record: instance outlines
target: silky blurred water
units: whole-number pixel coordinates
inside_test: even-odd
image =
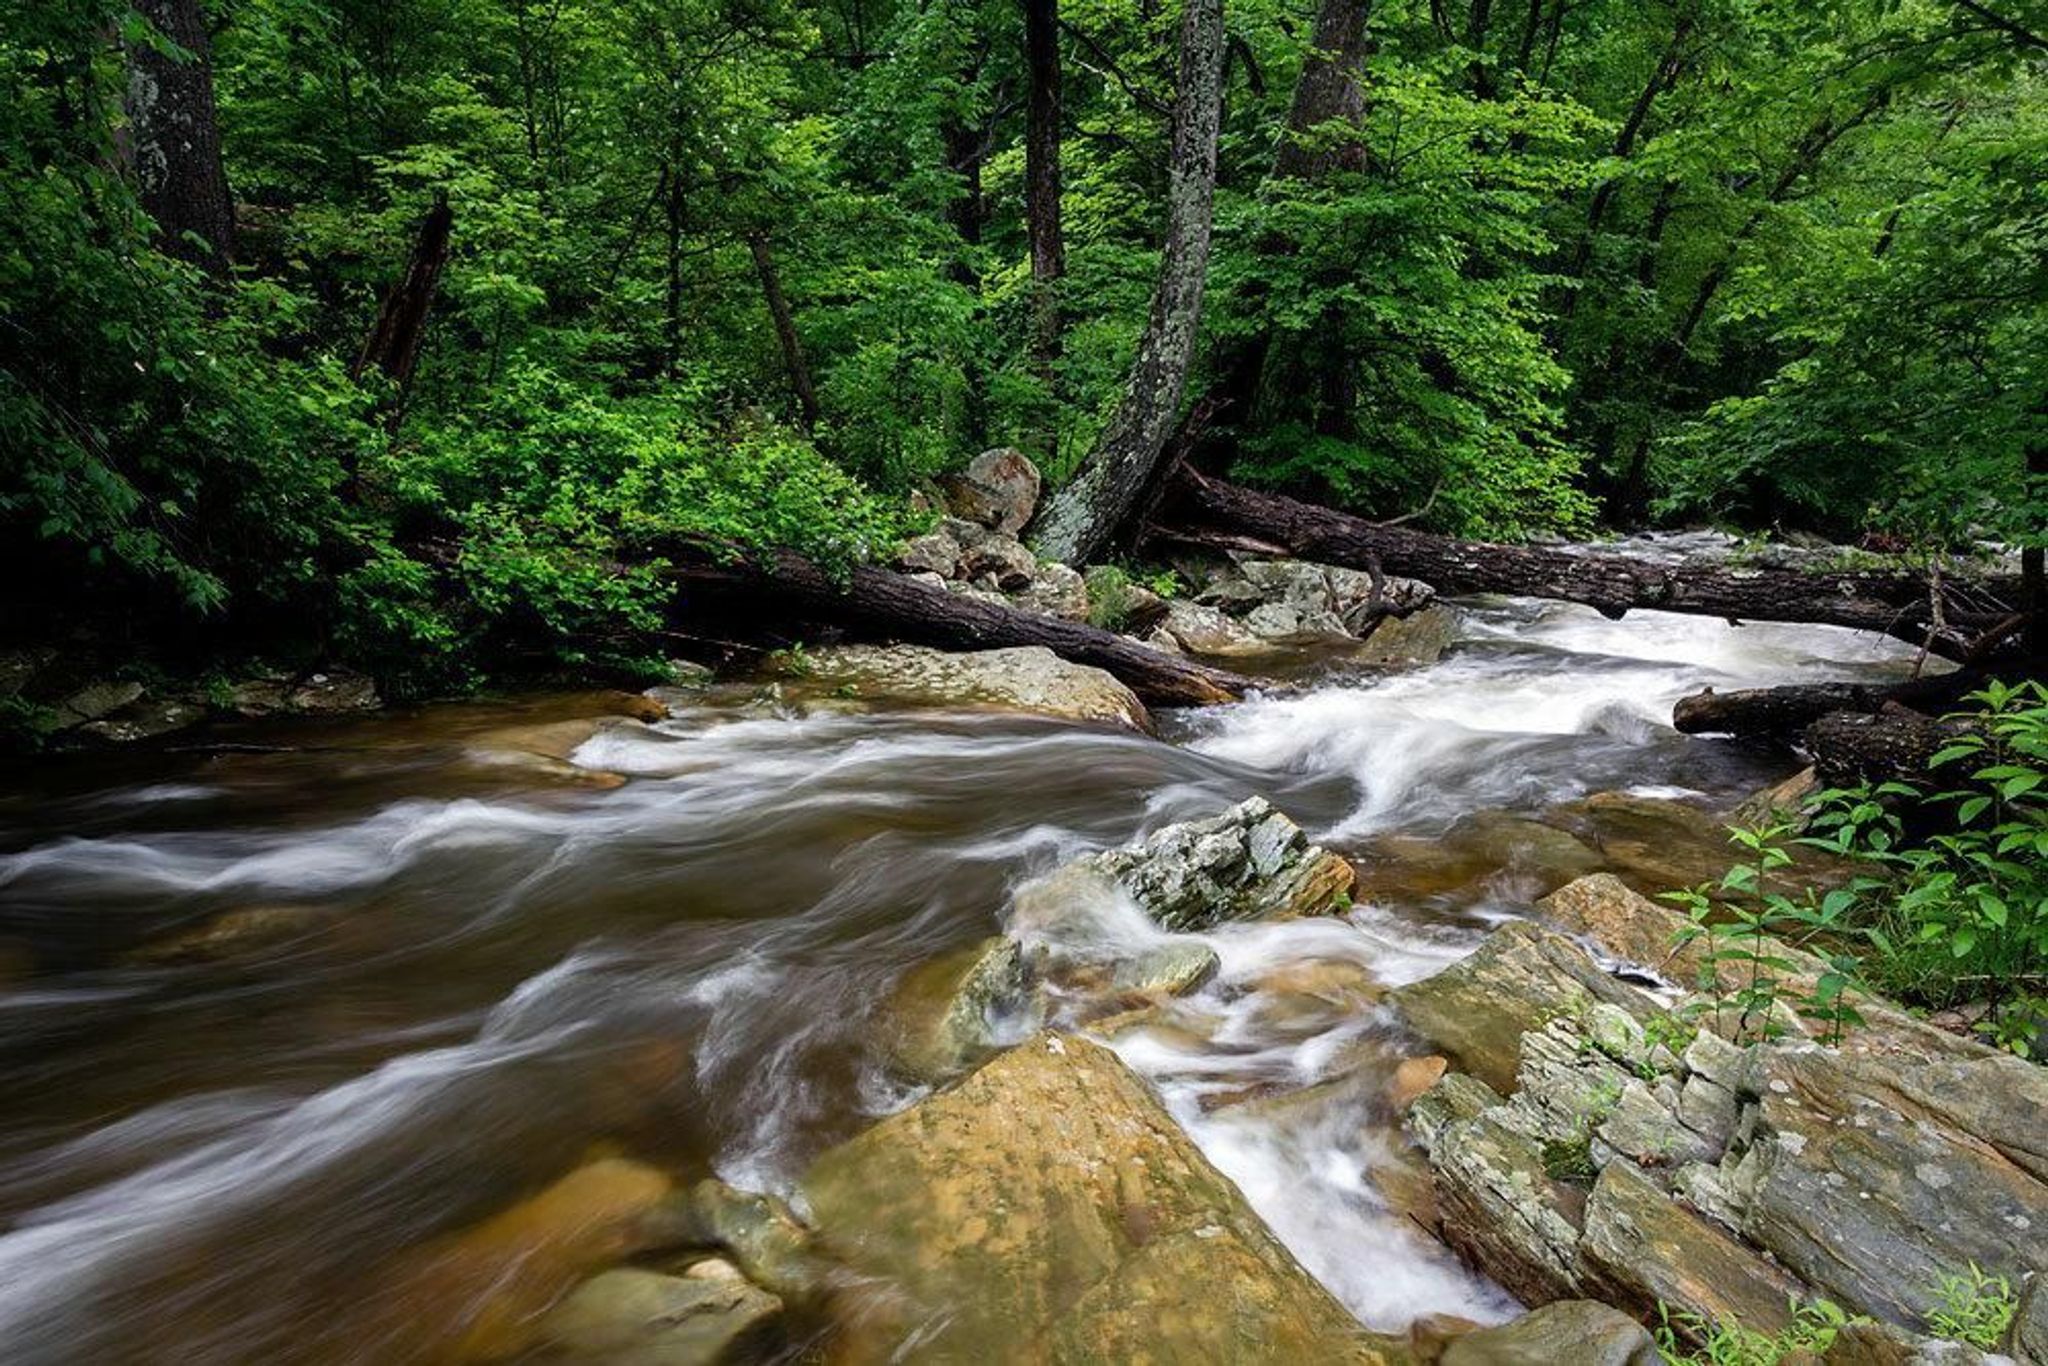
[[[1262,794],[1339,850],[1398,835],[1438,836],[1474,812],[1539,813],[1592,792],[1637,789],[1718,806],[1785,771],[1782,758],[1670,731],[1669,704],[1691,688],[1899,674],[1905,647],[1825,627],[1743,626],[1645,612],[1614,623],[1580,608],[1499,600],[1465,605],[1458,646],[1437,666],[1388,678],[1332,674],[1296,691],[1163,719],[1163,738],[983,713],[814,714],[721,700],[654,725],[609,721],[560,762],[527,762],[516,736],[596,713],[591,698],[530,699],[258,732],[236,747],[51,761],[14,778],[0,800],[0,1349],[5,1362],[408,1360],[428,1357],[467,1305],[370,1303],[394,1259],[533,1190],[595,1152],[616,1152],[759,1189],[787,1189],[815,1153],[916,1097],[886,1070],[875,1016],[905,972],[1003,928],[1011,888],[1067,858]],[[1210,936],[1224,970],[1156,1026],[1111,1040],[1302,1260],[1369,1325],[1392,1329],[1433,1311],[1495,1318],[1509,1302],[1454,1264],[1402,1209],[1414,1162],[1390,1119],[1384,1084],[1413,1046],[1378,999],[1385,987],[1439,970],[1521,904],[1479,854],[1446,895],[1389,894],[1333,921],[1229,928]],[[246,955],[154,957],[141,947],[228,912],[269,914],[290,932]],[[1151,941],[1160,933],[1104,906],[1085,932]]]

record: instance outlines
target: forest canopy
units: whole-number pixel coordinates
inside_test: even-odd
[[[358,658],[404,691],[438,691],[531,662],[634,668],[667,592],[656,547],[682,537],[740,552],[786,547],[831,565],[879,555],[916,527],[913,494],[989,445],[1018,446],[1058,484],[1131,426],[1123,407],[1153,300],[1179,277],[1199,319],[1163,421],[1195,413],[1204,462],[1238,480],[1457,534],[1504,539],[1701,520],[1909,548],[2040,541],[2048,377],[2048,14],[2036,0],[1187,0],[1187,6],[1043,0],[37,0],[0,18],[0,442],[8,615],[27,630],[89,625],[194,651],[296,649]],[[1215,97],[1211,199],[1189,196],[1197,95]]]

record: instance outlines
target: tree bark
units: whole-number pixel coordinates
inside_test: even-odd
[[[1929,643],[1930,585],[1925,575],[1890,572],[1817,573],[1711,565],[1667,568],[1617,556],[1465,541],[1367,521],[1321,507],[1208,478],[1184,466],[1177,470],[1163,510],[1162,526],[1194,528],[1249,538],[1304,559],[1419,578],[1448,593],[1496,592],[1580,602],[1618,619],[1632,608],[1648,608],[1728,619],[1823,623],[1881,632],[1918,644]],[[2007,604],[2017,601],[2019,582],[2010,575],[1959,582],[1943,581],[1949,603],[1929,648],[1949,658],[1965,658],[1980,631],[2009,618],[2008,611],[1988,611],[1975,604],[1992,599]]]
[[[1680,699],[1674,706],[1673,726],[1683,734],[1719,733],[1743,737],[1793,737],[1823,717],[1837,712],[1876,713],[1894,705],[1934,715],[1950,709],[1984,682],[1984,674],[1968,669],[1887,685],[1836,682],[1738,690],[1720,693],[1707,689]]]
[[[1805,732],[1806,745],[1814,758],[1817,779],[1823,788],[1840,788],[1896,782],[1923,789],[1953,788],[1962,780],[1961,773],[1929,770],[1929,760],[1941,747],[1970,728],[1964,723],[1941,721],[1904,708],[1894,707],[1878,713],[1835,712],[1817,719]]]
[[[1173,115],[1166,232],[1157,286],[1122,401],[1099,441],[1072,480],[1047,499],[1038,516],[1033,543],[1041,554],[1071,563],[1083,563],[1108,542],[1146,484],[1175,425],[1196,346],[1210,249],[1225,45],[1221,0],[1187,0],[1180,36],[1178,92]]]
[[[136,0],[136,10],[183,53],[169,56],[146,44],[132,44],[128,51],[129,81],[126,104],[130,122],[129,147],[141,205],[157,223],[160,249],[217,277],[226,276],[233,258],[233,207],[223,165],[207,28],[197,0]]]
[[[374,368],[384,373],[396,386],[397,396],[387,420],[388,430],[395,431],[402,420],[409,391],[423,345],[431,305],[450,252],[453,213],[445,197],[440,196],[422,219],[403,278],[385,295],[379,314],[351,373],[356,378]]]
[[[748,236],[748,245],[773,323],[789,381],[797,402],[801,421],[805,431],[813,431],[819,419],[820,409],[815,388],[772,253],[764,234],[754,233]]]
[[[1370,0],[1320,0],[1313,31],[1311,47],[1295,88],[1285,131],[1275,154],[1273,173],[1276,178],[1315,179],[1332,170],[1364,170],[1366,149],[1361,138],[1348,138],[1317,146],[1305,145],[1305,137],[1329,122],[1341,120],[1357,126],[1365,111],[1364,91],[1358,75],[1368,51],[1367,34]]]
[[[1240,699],[1253,683],[1247,678],[1144,646],[1106,630],[955,594],[883,569],[857,565],[845,578],[837,578],[793,552],[775,552],[763,560],[722,560],[697,546],[663,546],[680,586],[689,591],[721,594],[772,607],[778,616],[788,615],[831,624],[869,638],[969,650],[1041,645],[1069,661],[1102,669],[1121,680],[1146,703],[1170,706],[1204,705]]]
[[[1027,66],[1026,215],[1032,285],[1034,358],[1048,386],[1060,351],[1060,320],[1058,283],[1066,273],[1062,222],[1061,133],[1062,78],[1058,28],[1058,0],[1025,0],[1025,39]]]

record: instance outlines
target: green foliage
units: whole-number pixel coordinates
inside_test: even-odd
[[[2018,1297],[2008,1277],[1988,1274],[1972,1262],[1966,1272],[1942,1275],[1933,1286],[1938,1306],[1927,1315],[1928,1330],[1939,1337],[1966,1343],[1988,1352],[1998,1350],[2018,1310]]]
[[[1832,853],[1860,860],[1872,873],[1848,887],[1852,916],[1877,949],[1866,970],[1879,985],[1912,1001],[1939,1006],[1979,1000],[1988,1008],[1978,1027],[2000,1045],[2028,1055],[2048,974],[2048,689],[2032,681],[2018,685],[1994,684],[1970,696],[1976,709],[1954,718],[1963,729],[1931,759],[1932,778],[1965,780],[1963,787],[1932,791],[1903,784],[1818,794],[1813,841]],[[1914,840],[1906,832],[1932,826],[1935,833]]]
[[[1695,1007],[1695,1013],[1711,1013],[1717,1028],[1726,1029],[1738,1044],[1774,1037],[1783,1029],[1777,1013],[1781,1000],[1825,1027],[1825,1041],[1838,1044],[1848,1026],[1865,1023],[1848,998],[1861,966],[1853,956],[1837,953],[1829,957],[1809,990],[1793,990],[1785,977],[1800,966],[1785,953],[1785,942],[1837,937],[1847,929],[1855,896],[1843,888],[1820,894],[1809,888],[1798,897],[1771,886],[1772,877],[1794,861],[1786,845],[1794,834],[1789,824],[1769,823],[1749,828],[1731,827],[1730,839],[1745,855],[1715,882],[1664,894],[1686,908],[1687,922],[1675,935],[1674,948],[1704,940],[1700,987],[1706,998]]]
[[[1797,1353],[1823,1354],[1834,1342],[1841,1329],[1856,1321],[1833,1302],[1822,1299],[1793,1307],[1792,1323],[1774,1336],[1744,1326],[1730,1317],[1710,1321],[1693,1311],[1673,1311],[1668,1305],[1659,1305],[1660,1322],[1655,1335],[1659,1352],[1670,1366],[1774,1366]],[[1688,1342],[1699,1343],[1695,1350],[1685,1349]]]
[[[1134,604],[1131,577],[1120,566],[1104,565],[1091,569],[1087,576],[1088,624],[1107,630],[1121,630],[1128,620]]]
[[[161,250],[118,145],[130,47],[164,45],[125,0],[46,0],[0,13],[0,545],[13,609],[32,631],[88,625],[146,647],[350,655],[416,692],[528,667],[636,670],[656,621],[664,542],[797,549],[841,566],[894,538],[896,497],[989,444],[1020,443],[1059,480],[1086,454],[1120,395],[1158,267],[1176,14],[1086,0],[1066,7],[1063,324],[1056,355],[1037,355],[1025,226],[1021,15],[991,0],[521,2],[256,0],[208,8],[221,136],[239,218],[233,278],[210,281]],[[1209,288],[1191,392],[1219,397],[1218,448],[1242,477],[1446,530],[1504,536],[1591,529],[1598,495],[1679,515],[1883,531],[1926,550],[1985,536],[2037,545],[2048,495],[2022,468],[2040,402],[2048,126],[2040,63],[2008,34],[1931,0],[1790,9],[1744,0],[1677,9],[1598,0],[1530,12],[1395,0],[1372,7],[1355,102],[1315,127],[1289,126],[1312,32],[1301,6],[1236,0]],[[441,196],[455,214],[451,251],[409,385],[355,372],[380,301],[402,273],[422,211]],[[1330,154],[1314,173],[1282,173],[1278,147]]]

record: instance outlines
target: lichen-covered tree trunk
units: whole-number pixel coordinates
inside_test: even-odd
[[[1222,0],[1187,0],[1179,41],[1179,82],[1172,127],[1166,235],[1152,305],[1122,400],[1101,439],[1072,480],[1045,502],[1033,531],[1033,542],[1039,553],[1071,563],[1080,563],[1104,548],[1151,475],[1176,423],[1196,345],[1210,248],[1225,47]]]
[[[130,123],[128,147],[141,204],[157,224],[161,249],[216,276],[225,276],[233,255],[233,208],[223,166],[207,28],[197,0],[136,0],[136,10],[180,52],[166,52],[148,43],[131,43],[128,52],[129,80],[126,103]]]
[[[1026,222],[1030,251],[1035,359],[1048,380],[1060,348],[1060,324],[1057,285],[1066,273],[1062,221],[1061,140],[1062,75],[1058,39],[1058,0],[1025,0],[1025,41],[1028,75],[1026,143]]]

